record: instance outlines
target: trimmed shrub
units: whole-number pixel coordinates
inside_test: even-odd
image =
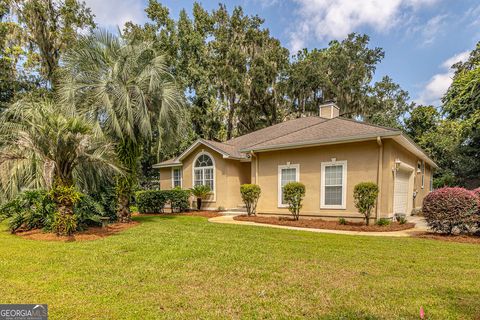
[[[190,207],[189,198],[191,194],[190,190],[186,190],[178,188],[173,188],[175,189],[169,190],[167,192],[167,198],[170,203],[172,210],[172,212],[184,212]]]
[[[450,234],[457,232],[463,233],[472,231],[472,229],[476,227],[480,220],[479,213],[480,201],[478,197],[472,192],[463,188],[458,187],[452,188],[447,187],[436,190],[430,193],[424,198],[422,211],[429,226],[436,232],[440,232]]]
[[[354,202],[356,207],[360,213],[364,215],[365,219],[366,225],[369,225],[370,215],[371,217],[371,212],[375,204],[379,191],[378,187],[375,183],[371,182],[361,182],[354,187]]]
[[[292,214],[295,220],[299,220],[299,213],[302,207],[302,202],[306,192],[305,185],[299,182],[288,182],[283,188],[283,193],[285,201],[289,204],[289,210]]]
[[[135,200],[137,206],[140,213],[163,213],[164,207],[167,202],[169,194],[165,191],[155,190],[145,190],[136,192]]]
[[[136,205],[140,213],[163,213],[165,205],[169,202],[173,212],[182,212],[189,208],[189,203],[190,191],[175,188],[170,190],[145,190],[136,192],[135,201],[136,199]]]
[[[398,223],[402,225],[406,223],[407,223],[407,221],[406,217],[402,216],[397,219]]]
[[[259,198],[261,193],[261,187],[255,184],[244,184],[240,186],[240,191],[242,199],[242,200],[245,204],[247,211],[248,216],[252,215],[256,215],[256,209]]]
[[[389,219],[385,218],[380,218],[376,223],[376,225],[381,226],[387,226],[391,224],[391,221]]]

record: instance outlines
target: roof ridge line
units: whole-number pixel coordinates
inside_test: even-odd
[[[226,142],[237,139],[256,132],[274,127],[280,125],[284,124],[288,122],[298,120],[304,118],[319,118],[324,119],[324,118],[317,116],[309,116],[305,117],[300,117],[286,120],[286,121],[279,122],[275,124],[262,128],[256,130],[242,135],[237,137],[232,138],[224,142],[226,144],[231,146],[235,146]]]
[[[313,116],[313,117],[325,120],[326,121],[324,121],[300,128],[291,132],[283,134],[278,136],[271,140],[275,140],[282,137],[295,133],[308,128],[325,123],[332,119],[323,118],[318,116]],[[266,141],[262,141],[248,146],[247,148],[242,148],[244,149],[248,149],[249,147],[253,147]],[[299,119],[301,118],[297,118],[295,119]],[[240,149],[239,150],[240,152]]]
[[[403,130],[395,128],[379,125],[353,119],[340,116],[336,117],[339,118],[343,120],[346,120],[351,122],[358,123],[366,125],[383,129],[386,129],[392,131],[398,131],[403,132]],[[331,118],[334,119],[336,118]]]

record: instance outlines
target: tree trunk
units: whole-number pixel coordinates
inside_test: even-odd
[[[73,185],[73,178],[69,175],[63,177],[56,173],[52,189],[53,199],[56,204],[57,210],[54,216],[53,230],[57,236],[71,236],[77,230],[77,221],[74,212],[74,206],[78,199],[76,195],[77,193]]]
[[[234,106],[234,98],[231,98],[229,102],[229,109],[227,123],[227,140],[229,140],[232,138],[233,134],[233,123],[235,111]]]
[[[138,182],[138,169],[137,164],[142,152],[142,144],[137,140],[136,142],[128,139],[120,142],[116,148],[116,152],[127,171],[126,175],[117,177],[116,185],[117,199],[117,220],[122,223],[127,223],[131,221],[130,200],[133,196],[133,192]]]
[[[130,202],[130,195],[127,193],[122,193],[118,195],[117,202],[117,218],[119,222],[123,223],[127,223],[131,221]]]
[[[198,197],[200,198],[197,198],[197,210],[201,211],[199,210],[201,210],[202,202],[202,198]]]
[[[53,228],[57,236],[71,236],[75,232],[77,225],[76,217],[73,214],[73,204],[59,204],[57,208],[58,211],[55,217],[54,227]]]

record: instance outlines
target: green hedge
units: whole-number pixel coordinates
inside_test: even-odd
[[[171,190],[150,190],[138,191],[136,194],[136,204],[140,213],[162,213],[166,204],[169,202],[173,212],[182,212],[189,208],[189,204],[190,190],[174,189]]]

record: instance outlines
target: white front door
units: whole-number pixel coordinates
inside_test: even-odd
[[[399,170],[396,174],[395,180],[394,193],[394,213],[407,214],[409,195],[409,187],[410,183],[409,183],[411,172],[404,170]]]

